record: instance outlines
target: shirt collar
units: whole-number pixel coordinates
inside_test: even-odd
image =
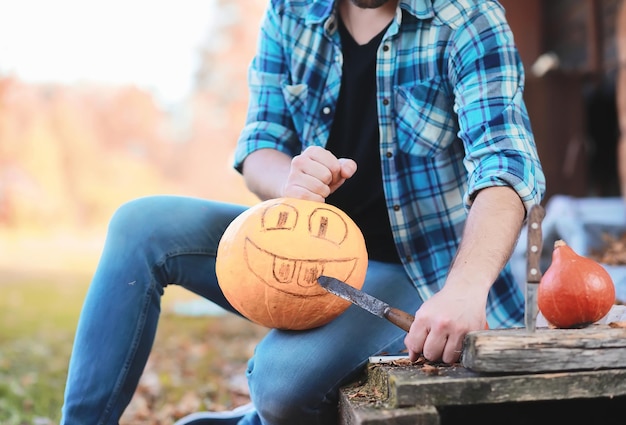
[[[325,22],[333,13],[336,0],[314,0],[310,6],[306,20],[308,24]],[[400,0],[400,7],[419,19],[430,19],[435,16],[435,12],[433,4],[434,0]]]
[[[435,15],[434,0],[400,0],[400,7],[408,12],[417,18],[424,20],[433,18]]]

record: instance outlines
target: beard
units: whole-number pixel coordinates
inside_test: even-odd
[[[390,0],[350,0],[354,5],[360,8],[365,9],[371,9],[380,7],[388,2]]]

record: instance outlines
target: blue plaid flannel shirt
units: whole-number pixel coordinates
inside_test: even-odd
[[[391,225],[399,254],[421,297],[426,300],[442,287],[459,243],[468,210],[477,191],[490,186],[509,186],[517,192],[527,209],[541,200],[545,190],[545,181],[523,98],[524,70],[502,7],[498,2],[490,0],[401,0],[395,17],[379,46],[377,59],[378,113],[383,181]],[[326,146],[341,82],[342,55],[333,0],[271,0],[262,24],[258,50],[249,70],[250,100],[246,123],[238,141],[234,165],[239,171],[246,156],[258,149],[271,148],[294,156],[310,145]],[[523,323],[524,298],[507,265],[489,294],[487,313],[491,328],[517,326]]]

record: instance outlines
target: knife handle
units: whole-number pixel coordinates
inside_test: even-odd
[[[385,311],[385,316],[390,322],[404,330],[408,332],[414,320],[414,316],[411,315],[403,311],[393,307],[391,307]]]
[[[531,207],[528,219],[527,262],[527,283],[539,283],[542,275],[540,267],[540,260],[542,248],[542,229],[541,227],[542,221],[545,215],[545,210],[541,205],[537,204]]]

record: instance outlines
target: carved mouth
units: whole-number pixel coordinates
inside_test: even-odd
[[[317,278],[323,274],[334,277],[346,282],[355,269],[357,262],[357,258],[309,259],[290,258],[274,254],[260,247],[246,237],[244,248],[245,265],[256,276],[267,285],[279,291],[298,297],[324,296],[329,293],[317,284]]]

